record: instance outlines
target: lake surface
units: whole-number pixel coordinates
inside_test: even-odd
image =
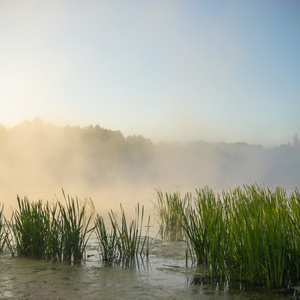
[[[272,291],[239,285],[229,285],[225,283],[210,283],[203,279],[205,269],[194,267],[186,267],[185,258],[186,246],[184,242],[170,242],[153,239],[150,254],[148,261],[139,261],[136,265],[128,267],[117,264],[101,262],[98,250],[98,241],[93,235],[87,246],[86,257],[83,263],[79,265],[71,265],[63,263],[55,263],[21,257],[11,257],[10,253],[6,251],[0,255],[0,299],[132,299],[202,299],[206,300],[213,299],[266,299],[279,300],[298,299],[294,292],[284,290]]]

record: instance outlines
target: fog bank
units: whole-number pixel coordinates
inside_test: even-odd
[[[0,203],[4,203],[6,207],[15,206],[17,193],[21,196],[27,195],[30,200],[36,200],[42,197],[46,200],[55,200],[55,193],[60,200],[62,196],[61,189],[74,196],[85,197],[92,197],[97,211],[107,211],[111,208],[117,209],[120,202],[129,208],[139,202],[151,208],[151,201],[155,201],[155,189],[160,189],[168,191],[192,191],[196,188],[208,185],[218,190],[256,182],[260,184],[271,186],[279,185],[287,189],[293,189],[300,186],[300,144],[296,135],[292,144],[283,144],[273,148],[265,148],[260,145],[251,145],[244,143],[210,143],[202,141],[194,141],[183,144],[175,142],[155,144],[150,140],[142,136],[132,136],[124,137],[120,131],[114,131],[95,126],[83,127],[72,127],[68,126],[60,127],[50,124],[45,124],[41,119],[37,119],[32,122],[24,122],[10,129],[0,126]]]

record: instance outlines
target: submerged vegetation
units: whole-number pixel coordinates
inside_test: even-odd
[[[163,205],[175,202],[181,202],[180,214],[188,245],[188,251],[192,261],[198,264],[205,264],[211,277],[225,279],[231,281],[243,281],[257,285],[263,285],[269,288],[287,286],[300,279],[300,224],[300,195],[297,189],[289,195],[285,190],[279,187],[275,189],[265,188],[255,185],[246,185],[220,194],[207,187],[196,191],[196,195],[192,200],[189,192],[181,201],[176,194],[169,194]],[[175,210],[178,215],[178,209],[170,205],[169,209]],[[161,202],[161,194],[158,194],[158,203]],[[160,204],[156,207],[165,207]],[[189,206],[185,207],[188,200]],[[162,212],[162,218],[166,218]],[[164,223],[165,219],[160,221]]]

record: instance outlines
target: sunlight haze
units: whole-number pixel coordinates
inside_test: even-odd
[[[300,109],[300,2],[295,0],[237,1],[51,1],[33,0],[29,1],[0,0],[0,37],[1,41],[0,70],[0,124],[12,127],[26,120],[32,120],[36,117],[58,125],[76,125],[83,126],[96,125],[113,130],[120,130],[125,136],[135,134],[144,136],[155,142],[176,140],[181,141],[197,140],[235,142],[240,141],[268,146],[289,142],[300,129],[299,113]]]

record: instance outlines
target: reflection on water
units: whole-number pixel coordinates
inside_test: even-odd
[[[225,282],[211,282],[206,276],[205,269],[197,267],[186,267],[185,260],[185,242],[166,242],[158,240],[153,240],[149,261],[137,261],[135,266],[127,267],[117,263],[105,263],[100,261],[97,240],[93,237],[88,244],[86,258],[82,265],[70,265],[62,263],[54,263],[20,257],[12,258],[8,252],[0,255],[0,299],[200,299],[208,300],[213,299],[264,299],[281,300],[296,299],[293,292],[289,293],[285,291],[269,291],[238,285],[229,285]]]

